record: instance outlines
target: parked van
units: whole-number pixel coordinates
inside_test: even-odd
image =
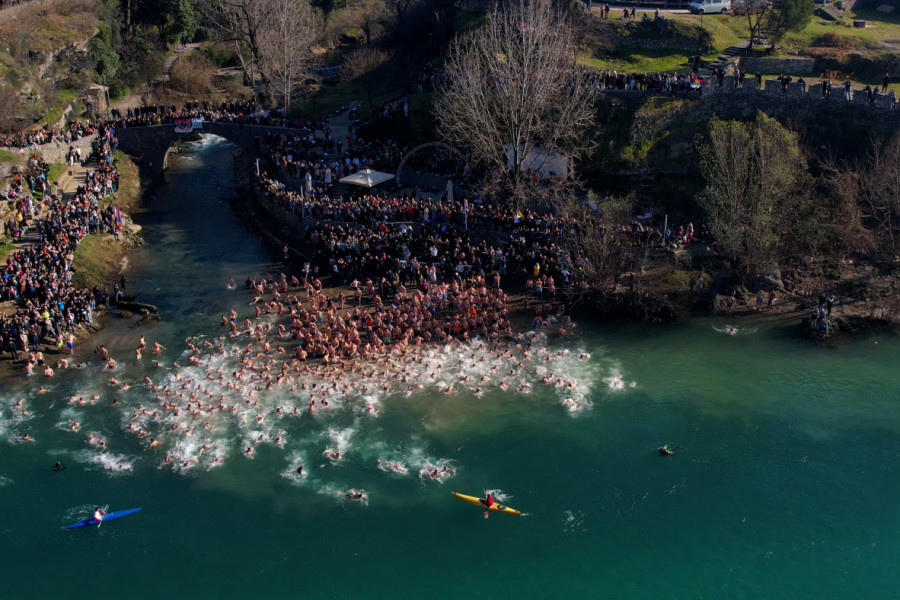
[[[690,12],[696,14],[715,14],[719,13],[724,14],[731,10],[731,0],[694,0],[689,5]]]

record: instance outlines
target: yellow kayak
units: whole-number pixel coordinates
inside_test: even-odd
[[[478,506],[483,509],[487,508],[482,498],[462,494],[455,492],[451,492],[454,496],[471,504]],[[489,510],[514,515],[522,515],[523,513],[519,511],[495,502],[490,508]]]

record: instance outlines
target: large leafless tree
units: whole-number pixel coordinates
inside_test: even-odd
[[[312,59],[311,46],[320,33],[319,20],[314,10],[306,0],[280,0],[274,3],[270,25],[262,36],[262,52],[269,77],[285,111],[290,109],[295,90],[306,78]]]
[[[341,79],[346,83],[351,85],[356,84],[366,93],[369,113],[374,107],[373,94],[382,82],[383,76],[383,69],[390,59],[390,54],[385,50],[372,46],[363,46],[345,55],[341,70]]]
[[[550,0],[510,0],[505,3],[495,5],[480,28],[455,40],[452,44],[447,58],[445,83],[436,100],[435,109],[440,131],[450,143],[463,147],[476,159],[498,173],[517,199],[534,190],[527,170],[541,166],[533,161],[539,149],[547,156],[553,154],[574,157],[587,148],[589,131],[594,123],[594,92],[582,69],[576,65],[576,47],[572,32]]]
[[[198,6],[210,22],[214,23],[224,41],[233,42],[248,78],[252,81],[258,76],[270,104],[274,106],[280,103],[289,110],[297,86],[302,83],[311,60],[311,47],[317,39],[321,28],[319,16],[306,0],[198,0]]]
[[[873,245],[879,257],[886,263],[897,264],[900,260],[900,198],[900,133],[896,133],[886,142],[880,139],[874,139],[871,150],[866,157],[840,169],[834,168],[829,183],[834,190],[858,207],[859,217],[872,233]],[[845,228],[854,224],[854,220],[840,224]]]

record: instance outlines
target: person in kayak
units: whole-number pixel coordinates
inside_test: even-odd
[[[658,448],[658,452],[660,456],[669,456],[674,455],[674,451],[666,445]]]
[[[93,520],[98,522],[102,522],[105,513],[101,511],[99,507],[95,507],[95,509],[93,515]]]
[[[484,488],[485,497],[480,500],[485,506],[488,509],[494,506],[495,500],[492,494],[488,492],[487,488]],[[490,510],[485,510],[484,516],[486,520],[489,515],[489,511]]]

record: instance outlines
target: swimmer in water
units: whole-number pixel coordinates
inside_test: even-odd
[[[728,333],[729,335],[734,336],[737,334],[737,329],[733,327],[731,327],[730,329],[729,327]]]
[[[674,455],[674,451],[666,445],[662,446],[657,449],[659,455],[662,456],[669,456]]]

